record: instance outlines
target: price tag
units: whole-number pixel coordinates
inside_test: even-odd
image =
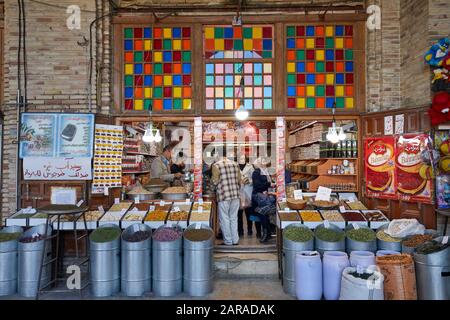
[[[105,211],[102,205],[100,206],[98,206],[98,211],[102,214],[106,213],[105,212]]]
[[[79,207],[83,204],[84,200],[83,199],[81,200],[77,203],[77,207]]]
[[[107,196],[109,195],[109,188],[107,188],[105,187],[103,191],[104,195]]]
[[[357,273],[360,274],[364,273],[364,269],[361,265],[357,265],[356,268]]]
[[[120,202],[120,198],[115,198],[114,200],[114,204],[119,204]]]
[[[179,207],[174,207],[172,210],[172,212],[180,212],[181,211]]]
[[[286,203],[287,201],[287,199],[285,198],[283,198],[279,201],[282,203]]]
[[[199,205],[198,210],[199,213],[203,213],[203,208],[204,207],[200,206]]]
[[[324,226],[327,230],[328,229],[330,228],[330,224],[328,220],[325,220],[324,222]]]
[[[128,209],[122,209],[121,211],[121,215],[125,214],[127,210]]]
[[[135,212],[139,211],[140,210],[136,207],[135,207],[131,210]]]
[[[186,204],[188,204],[188,206],[191,202],[190,198],[186,198]]]
[[[137,197],[134,198],[136,199],[134,199],[136,204],[139,204],[140,203],[140,199],[137,195]]]
[[[295,190],[294,193],[294,199],[297,200],[303,200],[303,197],[302,190]]]
[[[155,206],[153,205],[149,207],[149,211],[154,211],[155,210]]]
[[[165,206],[165,201],[161,200],[159,204],[161,206]]]
[[[442,240],[442,244],[444,244],[444,245],[448,243],[449,236],[444,236]]]
[[[360,229],[359,225],[356,223],[352,223],[353,228],[356,230]]]
[[[201,224],[200,223],[196,223],[195,228],[196,229],[201,229]]]
[[[332,193],[332,189],[327,188],[320,186],[319,187],[316,196],[316,201],[330,201],[331,193]]]
[[[199,205],[203,205],[203,200],[201,197],[198,201]]]
[[[339,209],[341,213],[345,213],[346,211],[345,207],[344,206],[340,206]]]

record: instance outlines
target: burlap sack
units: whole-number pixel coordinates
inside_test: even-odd
[[[407,254],[402,254],[398,255],[394,255],[377,257],[376,260],[377,265],[385,278],[384,283],[384,296],[385,300],[417,300],[416,280],[414,262],[411,256]]]

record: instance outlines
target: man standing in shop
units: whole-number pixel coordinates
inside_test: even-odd
[[[212,165],[212,182],[216,187],[216,195],[218,203],[219,222],[223,235],[224,245],[238,245],[239,241],[238,228],[238,212],[240,205],[240,196],[241,172],[237,163],[225,157],[223,157]]]
[[[163,154],[155,159],[154,160],[151,165],[151,179],[160,179],[167,182],[174,183],[175,179],[179,179],[184,175],[180,172],[176,173],[171,173],[171,162],[173,145],[169,145],[165,146],[163,150]]]

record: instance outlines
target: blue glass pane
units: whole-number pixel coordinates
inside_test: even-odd
[[[191,72],[191,65],[190,63],[186,63],[182,65],[182,69],[184,74],[190,74]]]
[[[175,38],[181,38],[181,28],[173,28],[172,33],[172,37]]]
[[[224,38],[231,39],[233,38],[233,28],[228,27],[224,29]]]
[[[272,40],[263,40],[263,50],[272,50]],[[293,40],[292,38],[291,40]]]
[[[306,31],[306,35],[309,36],[314,36],[315,32],[314,31],[314,26],[307,26]]]
[[[224,103],[223,99],[216,99],[215,102],[215,108],[216,110],[220,110],[224,109]]]
[[[182,76],[180,75],[174,75],[173,78],[173,85],[181,85],[182,83]]]
[[[303,62],[298,62],[296,66],[297,68],[297,72],[305,72],[305,63]]]
[[[136,74],[140,74],[144,71],[143,70],[142,64],[135,64],[134,67],[134,73]]]
[[[289,86],[288,88],[287,95],[291,97],[296,96],[296,87]]]
[[[336,30],[335,35],[338,36],[343,36],[344,34],[344,27],[342,26],[336,26]]]
[[[315,84],[315,75],[313,74],[308,74],[307,77],[307,84]]]
[[[270,87],[264,87],[264,97],[272,97],[272,88]]]
[[[125,98],[132,98],[133,96],[133,88],[125,88]]]
[[[152,36],[152,28],[144,28],[144,38],[151,38]]]
[[[327,98],[326,101],[326,107],[328,108],[332,108],[334,103],[334,98]]]
[[[163,106],[164,110],[171,110],[172,108],[172,99],[164,99],[163,104]]]
[[[244,108],[248,110],[249,110],[253,109],[253,104],[252,99],[245,99],[244,102]]]
[[[332,50],[326,50],[326,60],[334,60],[334,51]]]
[[[128,51],[133,50],[133,41],[131,40],[125,40],[124,47],[125,50]]]
[[[225,85],[228,86],[233,86],[233,82],[234,82],[233,76],[225,76]]]
[[[353,72],[353,62],[346,62],[346,72]]]
[[[260,63],[255,63],[254,66],[254,73],[257,74],[261,74],[263,69],[263,65]]]
[[[336,74],[336,84],[344,84],[345,80],[344,79],[344,74]]]
[[[214,65],[212,64],[206,64],[206,74],[214,74]]]
[[[152,86],[152,76],[144,76],[144,85],[147,86]]]
[[[163,61],[166,62],[171,62],[172,60],[172,52],[168,51],[164,51],[163,54]]]

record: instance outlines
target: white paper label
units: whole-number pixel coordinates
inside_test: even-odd
[[[155,206],[153,205],[149,207],[149,211],[154,211],[155,210]]]
[[[302,190],[295,190],[294,193],[294,199],[297,200],[303,200],[303,195]]]
[[[286,203],[287,201],[287,199],[285,198],[283,198],[279,201],[282,203]]]
[[[120,198],[115,198],[114,200],[114,204],[119,204],[120,202]]]
[[[135,203],[138,204],[140,203],[140,198],[139,197],[135,197]]]
[[[131,210],[135,212],[139,211],[140,210],[136,207],[135,207]]]
[[[121,212],[122,215],[126,213],[125,212],[128,210],[126,209],[122,209]]]
[[[195,228],[196,229],[201,229],[201,224],[200,223],[196,223]]]
[[[324,226],[326,229],[330,228],[330,224],[328,220],[325,220],[324,222]]]
[[[346,211],[344,206],[340,206],[339,209],[341,213],[345,213]]]
[[[364,269],[361,265],[357,265],[356,268],[357,273],[360,274],[364,273]]]
[[[203,199],[199,199],[198,201],[199,205],[202,205],[203,203]]]
[[[186,204],[190,205],[189,204],[191,203],[190,198],[187,198],[186,200]]]
[[[165,201],[161,200],[160,202],[160,206],[164,206],[165,205]]]
[[[77,203],[77,207],[80,207],[84,202],[83,198],[82,200],[81,200]]]
[[[172,212],[180,212],[180,208],[178,207],[174,207],[172,210]]]
[[[443,243],[444,245],[448,243],[449,236],[448,238],[448,236],[444,236],[442,241],[442,245]]]
[[[316,196],[316,201],[330,201],[330,197],[332,192],[332,189],[327,188],[320,186],[319,187]]]
[[[356,230],[360,229],[359,225],[356,223],[352,223],[353,228]]]
[[[105,212],[105,211],[102,205],[100,206],[98,206],[98,211],[102,214],[106,213]]]
[[[104,190],[104,192],[103,192],[105,196],[108,196],[109,194],[109,188],[105,187]]]
[[[199,208],[198,206],[198,211],[199,213],[203,213],[203,208],[201,205]]]

